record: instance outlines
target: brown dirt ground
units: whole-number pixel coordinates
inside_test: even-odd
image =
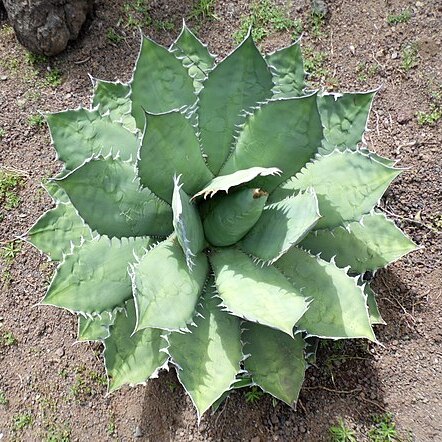
[[[432,90],[442,92],[442,35],[442,2],[435,0],[338,0],[328,2],[330,11],[320,37],[306,29],[302,45],[327,54],[327,73],[322,82],[330,87],[337,80],[340,90],[359,90],[379,87],[366,137],[368,144],[379,153],[398,160],[407,169],[393,184],[380,204],[422,248],[377,274],[373,283],[386,324],[376,329],[381,346],[364,342],[350,343],[319,352],[318,367],[309,369],[296,411],[265,397],[250,405],[242,393],[234,393],[217,414],[204,416],[198,429],[195,412],[173,373],[164,373],[146,387],[125,388],[107,397],[101,378],[103,371],[99,345],[76,344],[76,322],[69,313],[49,307],[34,307],[43,296],[51,269],[45,258],[25,243],[11,266],[12,282],[0,286],[0,333],[11,331],[18,341],[14,346],[0,345],[0,386],[10,403],[0,406],[0,440],[100,441],[121,440],[167,441],[171,440],[280,441],[328,441],[328,428],[342,417],[362,441],[366,440],[373,413],[393,412],[401,436],[419,441],[442,441],[442,300],[441,293],[442,125],[417,125],[416,112],[430,110]],[[21,204],[0,222],[0,242],[2,246],[27,230],[51,204],[39,187],[40,181],[60,170],[46,127],[30,127],[28,118],[39,110],[51,112],[88,104],[91,87],[88,75],[109,80],[129,80],[140,40],[135,30],[121,28],[124,0],[97,0],[95,16],[86,26],[82,35],[65,53],[38,66],[34,77],[23,48],[16,43],[4,17],[0,24],[0,125],[4,132],[0,145],[0,166],[22,171],[25,180],[20,190]],[[216,1],[217,21],[189,22],[214,53],[224,56],[234,47],[232,34],[239,26],[240,16],[248,12],[248,1]],[[176,37],[183,17],[188,17],[193,6],[190,0],[151,0],[148,7],[153,20],[171,20],[176,28],[168,31],[144,27],[144,31],[167,46]],[[291,17],[308,21],[310,8],[308,0],[287,2]],[[290,33],[278,33],[262,41],[261,48],[268,51],[290,43]],[[48,65],[61,71],[63,83],[56,88],[42,84]],[[386,16],[407,8],[413,13],[409,23],[388,26]],[[417,49],[416,65],[407,72],[402,68],[404,48],[410,43]],[[32,416],[32,423],[24,429],[13,431],[13,419],[28,414]],[[105,37],[109,26],[124,34],[125,39],[114,45]]]

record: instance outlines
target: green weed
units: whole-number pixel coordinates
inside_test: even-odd
[[[52,68],[46,75],[46,79],[45,77],[46,84],[54,88],[62,84],[62,72],[57,68]]]
[[[4,391],[0,389],[0,405],[7,406],[9,404],[9,400],[8,400]]]
[[[51,425],[48,429],[46,434],[45,436],[42,440],[42,442],[70,442],[71,429],[67,426],[63,426]]]
[[[392,442],[399,441],[398,434],[397,436],[396,426],[393,419],[393,415],[390,413],[385,413],[384,415],[373,416],[374,426],[368,433],[368,437],[371,442]]]
[[[357,442],[354,431],[347,427],[342,419],[339,419],[337,425],[330,427],[329,432],[331,436],[331,442]]]
[[[30,426],[33,422],[33,416],[29,413],[24,413],[13,416],[12,431],[16,432],[17,431],[21,431]]]
[[[107,428],[107,432],[111,437],[116,435],[117,431],[116,426],[115,417],[116,416],[112,415],[108,424]]]
[[[390,25],[394,25],[402,23],[406,23],[410,20],[411,16],[411,13],[409,9],[406,9],[397,14],[391,14],[387,16],[387,23]]]
[[[191,12],[190,17],[200,21],[205,20],[219,20],[215,13],[215,6],[216,0],[197,0],[193,7]]]
[[[327,56],[325,52],[315,51],[309,47],[303,48],[304,62],[304,68],[310,80],[318,80],[325,77],[329,76],[329,72],[324,66],[327,59]]]
[[[257,402],[264,396],[264,392],[263,392],[255,386],[252,386],[245,394],[245,398],[247,403],[251,403],[253,404]]]
[[[245,37],[251,25],[252,27],[252,34],[255,42],[259,42],[273,31],[291,31],[299,29],[299,22],[295,22],[289,18],[287,11],[281,7],[273,5],[270,0],[255,0],[250,7],[250,13],[248,16],[241,18],[240,28],[233,35],[235,42],[240,43]]]
[[[152,23],[156,30],[173,31],[175,28],[175,24],[171,21],[168,20],[164,21],[160,20],[156,20]]]
[[[418,52],[416,44],[412,44],[408,45],[402,50],[401,55],[401,66],[404,71],[407,72],[411,69],[417,65],[417,58]]]
[[[34,127],[40,128],[44,126],[45,122],[45,119],[43,115],[39,114],[36,114],[29,117],[28,118],[28,122],[29,126]]]
[[[120,43],[123,39],[124,41],[124,37],[116,31],[115,30],[114,28],[109,28],[106,33],[106,37],[111,43],[116,44]]]
[[[1,247],[0,250],[0,257],[6,265],[8,265],[12,264],[16,256],[20,253],[21,249],[21,248],[20,244],[15,241],[11,241],[6,245]]]
[[[8,211],[18,207],[20,200],[18,195],[17,190],[23,182],[23,178],[20,174],[0,169],[0,201],[1,207]]]
[[[46,56],[33,53],[29,51],[25,53],[25,61],[30,65],[34,66],[43,64],[48,62],[48,58]]]
[[[323,14],[315,12],[311,14],[310,19],[310,29],[313,36],[313,37],[320,38],[324,36],[323,27],[325,17]]]
[[[150,16],[148,7],[145,0],[135,0],[134,1],[125,3],[123,6],[123,14],[125,15],[125,19],[122,25],[126,28],[135,28],[140,27],[144,25],[148,26],[151,24],[152,20]]]
[[[5,129],[1,128],[0,129],[0,139],[2,139],[6,134],[6,133]]]
[[[1,336],[0,337],[0,344],[3,346],[12,346],[17,344],[17,340],[12,333],[13,332],[6,332]]]
[[[105,376],[93,370],[89,370],[84,366],[80,366],[76,368],[76,375],[74,383],[70,389],[70,393],[73,398],[79,402],[84,401],[91,397],[96,395],[103,387],[107,385],[107,380]]]

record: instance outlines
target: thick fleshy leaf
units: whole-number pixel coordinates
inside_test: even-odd
[[[346,271],[333,264],[313,256],[297,247],[293,247],[274,264],[290,281],[296,289],[302,290],[303,295],[312,300],[308,310],[296,325],[299,330],[306,330],[308,334],[325,338],[360,338],[364,337],[374,341],[375,339],[370,323],[364,295],[362,288],[358,286],[355,280],[347,275]]]
[[[168,357],[166,353],[161,350],[167,347],[167,342],[162,336],[164,331],[157,329],[149,328],[133,333],[136,321],[136,314],[133,300],[129,300],[126,304],[126,311],[122,311],[118,312],[115,322],[110,328],[110,335],[104,342],[105,347],[104,354],[106,369],[110,379],[109,386],[109,390],[113,391],[125,384],[131,384],[131,385],[143,383],[150,378],[157,376],[158,370],[166,364]]]
[[[230,389],[231,385],[240,369],[240,363],[242,359],[240,325],[239,319],[224,311],[218,306],[220,299],[214,296],[213,290],[208,284],[207,291],[201,299],[201,305],[194,320],[195,324],[190,327],[190,333],[171,333],[169,337],[170,345],[168,351],[177,367],[178,377],[194,403],[200,416],[226,391]]]
[[[209,71],[213,68],[215,57],[209,53],[206,45],[205,45],[183,24],[182,30],[176,41],[172,45],[170,49],[178,59],[180,59],[184,67],[187,69],[190,76],[193,80],[194,88],[197,93],[203,88],[202,83],[207,77]]]
[[[329,93],[321,94],[317,96],[318,109],[321,116],[321,120],[324,128],[324,137],[322,145],[321,153],[331,152],[336,148],[343,151],[347,148],[355,148],[361,140],[365,131],[374,95],[374,92],[366,93]]]
[[[322,217],[314,228],[320,229],[336,227],[346,221],[357,221],[365,214],[370,212],[377,203],[394,178],[400,174],[402,170],[387,166],[358,151],[342,151],[336,150],[324,156],[317,156],[313,162],[307,164],[304,169],[289,181],[285,183],[270,196],[271,201],[277,201],[287,196],[291,196],[294,192],[312,187],[315,191],[318,199],[319,210]]]
[[[236,186],[247,183],[259,176],[279,175],[282,171],[274,167],[262,168],[264,167],[253,167],[243,170],[239,170],[227,175],[221,175],[216,177],[200,191],[193,196],[193,198],[200,196],[207,198],[207,196],[213,197],[217,192],[222,191],[228,193],[229,189]]]
[[[226,196],[208,202],[208,213],[204,216],[203,224],[205,236],[208,242],[212,245],[222,247],[235,244],[256,224],[262,213],[267,200],[268,194],[257,189],[244,188]]]
[[[94,80],[94,93],[92,101],[92,106],[97,109],[101,115],[109,114],[110,119],[113,121],[120,121],[124,126],[134,132],[136,128],[135,120],[131,114],[130,86],[119,82],[110,82],[96,79],[98,80]]]
[[[92,315],[112,310],[116,307],[123,305],[126,300],[132,297],[131,279],[127,271],[130,264],[135,261],[135,255],[142,255],[144,248],[153,242],[148,238],[135,238],[111,239],[103,236],[86,242],[81,246],[75,249],[73,255],[67,255],[59,267],[46,295],[41,303],[65,308],[74,311]]]
[[[71,172],[64,170],[50,180],[44,181],[42,185],[51,197],[56,204],[60,203],[71,204],[70,200],[67,194],[59,185],[56,180],[64,177]]]
[[[360,220],[332,229],[317,230],[309,234],[301,243],[304,248],[315,254],[320,253],[323,259],[330,260],[334,257],[337,265],[341,267],[350,266],[353,273],[363,273],[368,270],[372,271],[383,267],[416,249],[416,245],[390,220],[380,213],[374,213],[363,216]]]
[[[162,199],[170,203],[172,199],[174,175],[182,175],[183,187],[184,191],[191,195],[195,193],[213,178],[202,157],[199,142],[189,119],[183,114],[179,112],[170,112],[162,115],[147,115],[147,126],[139,153],[138,168],[138,174],[142,185],[147,187]]]
[[[315,94],[305,97],[272,101],[265,104],[248,117],[238,137],[234,150],[220,171],[223,175],[254,166],[269,167],[276,167],[282,170],[282,174],[278,176],[261,178],[257,180],[257,185],[270,192],[301,169],[317,151],[322,139],[322,127],[317,108]]]
[[[135,159],[140,143],[138,137],[132,132],[127,129],[120,123],[111,120],[110,116],[102,116],[97,110],[91,111],[81,108],[46,115],[47,120],[54,145],[60,160],[64,162],[66,169],[73,170],[82,164],[88,159],[99,154],[105,156],[109,154],[118,155],[123,160]]]
[[[194,92],[193,83],[191,78],[188,74],[187,70],[177,58],[170,51],[144,36],[132,80],[131,87],[132,114],[136,121],[137,126],[140,130],[144,130],[145,120],[145,112],[154,113],[163,113],[193,104],[196,99]]]
[[[181,189],[182,185],[179,182],[179,176],[174,179],[174,189],[172,201],[173,219],[174,229],[178,240],[185,254],[187,265],[191,270],[194,264],[192,259],[203,250],[205,243],[203,228],[198,211],[194,203],[190,199],[188,195]]]
[[[304,350],[305,342],[300,334],[296,334],[293,338],[282,332],[256,323],[247,322],[241,325],[243,329],[242,340],[244,342],[243,353],[248,356],[244,363],[245,368],[256,384],[268,393],[290,405],[296,401],[303,383],[306,366]]]
[[[227,309],[237,316],[281,330],[292,336],[294,326],[308,309],[308,303],[303,295],[273,266],[263,267],[256,265],[245,253],[233,248],[214,250],[209,256],[215,275],[216,288]]]
[[[110,336],[110,332],[109,327],[114,323],[117,312],[109,312],[105,311],[98,316],[92,318],[86,317],[80,315],[78,322],[78,341],[94,341],[103,340]]]
[[[123,237],[151,235],[166,236],[172,232],[172,209],[168,204],[158,198],[146,188],[142,190],[136,176],[133,164],[116,159],[108,158],[100,158],[86,163],[62,179],[56,181],[66,192],[80,215],[91,228],[101,234],[110,236]]]
[[[53,261],[59,261],[63,258],[63,254],[69,254],[73,245],[79,246],[83,239],[87,240],[92,239],[92,234],[91,230],[80,217],[71,203],[60,203],[54,208],[42,215],[34,225],[27,233],[27,240],[42,252],[50,256]]]
[[[293,245],[299,242],[312,228],[320,218],[317,199],[314,191],[310,190],[265,207],[259,220],[252,228],[243,239],[240,244],[241,249],[247,253],[264,261],[274,262]]]
[[[291,45],[268,55],[266,58],[267,64],[269,65],[273,78],[274,86],[272,90],[275,98],[291,98],[303,95],[303,91],[305,86],[304,79],[305,75],[301,49],[299,43],[296,42]]]
[[[364,287],[364,292],[367,297],[367,303],[369,312],[370,322],[373,325],[379,324],[384,325],[386,324],[379,311],[376,299],[376,294],[367,283]]]
[[[173,330],[185,329],[192,320],[199,295],[202,290],[208,274],[208,264],[206,256],[202,254],[195,256],[193,271],[189,270],[186,263],[186,258],[177,239],[167,239],[146,253],[135,267],[132,275],[134,295],[137,311],[137,331],[149,327]]]
[[[214,174],[218,175],[220,169],[227,157],[232,147],[236,126],[241,124],[246,120],[243,111],[270,97],[273,84],[270,70],[253,42],[250,34],[240,46],[210,72],[199,95],[199,107],[198,111],[202,145],[205,151],[209,167]]]

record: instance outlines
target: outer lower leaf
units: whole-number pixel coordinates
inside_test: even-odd
[[[303,170],[289,181],[284,184],[271,195],[271,200],[279,200],[288,195],[292,195],[294,191],[302,190],[312,187],[315,191],[318,198],[319,208],[322,217],[316,225],[316,229],[331,228],[339,225],[343,222],[359,220],[361,216],[371,211],[377,203],[394,178],[400,174],[401,170],[387,166],[357,151],[353,152],[348,150],[343,152],[336,150],[330,154],[323,156],[319,156],[312,162],[307,164]]]
[[[123,160],[135,159],[139,145],[139,141],[136,135],[121,124],[111,120],[110,116],[102,116],[97,110],[91,111],[81,108],[80,109],[48,114],[46,118],[50,129],[52,139],[60,160],[64,162],[66,169],[73,170],[82,164],[86,160],[95,155],[101,154],[105,156],[109,154],[115,155],[118,153]]]
[[[83,238],[87,240],[92,239],[92,234],[91,230],[77,213],[71,202],[66,204],[61,203],[44,214],[42,216],[27,233],[27,237],[28,241],[44,253],[48,254],[52,260],[59,261],[63,258],[63,254],[69,254],[73,245],[80,245]]]
[[[240,328],[239,319],[221,310],[218,305],[220,300],[214,296],[213,289],[209,287],[207,291],[201,300],[201,306],[195,319],[195,325],[190,327],[191,333],[172,333],[169,337],[169,353],[178,368],[177,372],[181,383],[192,398],[200,416],[225,392],[229,389],[237,374],[240,370],[240,362],[242,358]]]
[[[213,178],[213,176],[205,164],[201,154],[200,145],[190,121],[181,112],[172,112],[160,115],[147,115],[147,125],[139,155],[138,172],[141,183],[161,198],[170,203],[172,199],[173,187],[172,176],[177,175],[182,175],[184,192],[192,195]]]
[[[61,203],[69,204],[71,203],[69,198],[65,191],[57,184],[56,179],[60,179],[67,175],[69,171],[64,170],[51,180],[53,181],[46,180],[42,185],[51,197],[56,204]]]
[[[137,384],[145,382],[149,378],[156,377],[158,370],[164,366],[168,358],[167,354],[160,350],[166,347],[167,343],[163,338],[164,331],[150,328],[133,333],[135,325],[136,319],[135,309],[133,300],[129,300],[126,304],[126,311],[118,312],[114,325],[110,327],[110,335],[104,342],[105,347],[104,354],[106,369],[110,379],[109,388],[111,392],[126,384]]]
[[[94,341],[103,340],[110,336],[110,332],[109,327],[114,323],[117,312],[103,312],[100,317],[88,318],[80,315],[78,322],[78,341]]]
[[[124,126],[132,131],[135,131],[136,127],[135,121],[131,114],[131,101],[129,97],[130,91],[130,85],[117,82],[110,82],[96,79],[98,80],[94,80],[94,94],[92,102],[92,106],[97,108],[98,112],[103,115],[108,113],[111,120],[114,121],[121,121]]]
[[[303,91],[305,86],[304,79],[305,74],[304,69],[301,50],[299,43],[296,42],[291,45],[275,52],[267,56],[266,59],[272,73],[274,85],[272,90],[275,98],[291,98],[303,95]]]
[[[361,218],[359,222],[353,222],[343,226],[339,226],[331,230],[325,229],[311,232],[303,241],[301,246],[315,254],[320,253],[322,258],[328,260],[334,258],[338,266],[343,267],[349,265],[353,273],[363,273],[368,270],[372,271],[383,267],[416,249],[416,245],[397,227],[381,213],[372,213]]]
[[[168,239],[146,253],[135,267],[132,275],[134,296],[137,310],[137,330],[151,327],[172,330],[184,329],[192,320],[198,298],[201,292],[208,273],[208,264],[206,256],[201,253],[194,258],[195,266],[191,272],[187,266],[186,258],[177,240]]]
[[[179,183],[179,177],[174,179],[174,189],[172,202],[173,216],[173,224],[177,238],[185,254],[187,265],[191,271],[193,264],[193,258],[203,250],[205,243],[203,228],[199,214],[195,205],[190,201],[189,197],[181,188],[182,184]]]
[[[254,166],[269,167],[277,167],[283,171],[280,176],[262,178],[258,180],[258,185],[270,192],[279,185],[301,169],[317,151],[322,139],[322,127],[317,108],[315,94],[306,97],[272,101],[265,104],[248,117],[238,137],[234,150],[222,168],[220,173],[224,175]]]
[[[227,246],[235,244],[253,227],[260,217],[267,199],[268,194],[257,189],[245,188],[218,199],[209,202],[209,210],[204,219],[203,224],[205,236],[207,240],[211,245],[218,246]]]
[[[243,353],[248,356],[244,363],[245,368],[252,377],[253,381],[268,393],[290,405],[296,401],[303,383],[306,366],[304,350],[305,343],[300,334],[296,334],[293,338],[282,332],[256,323],[248,322],[243,325],[242,339],[244,343]]]
[[[245,252],[254,256],[264,261],[275,261],[293,245],[300,241],[316,223],[320,217],[318,210],[318,205],[316,195],[310,190],[265,207],[260,218],[241,242],[240,246]]]
[[[160,200],[147,189],[141,189],[132,164],[118,159],[107,158],[107,159],[100,158],[86,163],[65,177],[56,181],[66,192],[80,215],[91,228],[101,234],[110,236],[123,237],[151,235],[166,236],[172,232],[172,210],[168,204]]]
[[[303,295],[273,266],[263,267],[256,265],[245,253],[233,248],[215,249],[209,257],[214,271],[217,290],[227,309],[237,316],[278,329],[292,336],[294,326],[307,310],[308,303]]]
[[[128,299],[132,297],[131,279],[127,271],[129,265],[136,260],[134,255],[141,255],[143,251],[152,241],[148,238],[124,238],[120,240],[115,238],[111,240],[105,236],[86,242],[71,255],[67,255],[60,265],[54,278],[42,303],[56,306],[91,315],[112,310],[116,307],[121,305]]]
[[[322,145],[321,153],[331,152],[336,148],[342,150],[355,147],[361,141],[365,131],[374,95],[374,92],[367,93],[323,94],[317,96],[318,107],[324,129],[324,137]]]
[[[313,299],[307,311],[297,324],[297,329],[306,330],[308,334],[325,338],[359,338],[364,337],[374,341],[375,339],[370,323],[364,295],[361,287],[357,285],[354,279],[348,276],[345,270],[311,255],[295,246],[279,259],[274,265],[289,279],[296,289],[302,290],[303,295]]]
[[[261,167],[252,167],[244,170],[239,170],[227,175],[221,175],[216,177],[200,191],[193,196],[193,198],[200,196],[207,198],[207,196],[213,197],[217,192],[222,191],[228,193],[229,189],[236,186],[247,183],[259,176],[277,175],[281,173],[279,169],[272,167],[265,168]]]
[[[144,37],[142,43],[140,53],[136,65],[131,86],[132,115],[134,116],[137,126],[140,130],[144,130],[145,120],[145,112],[154,113],[162,113],[171,111],[194,103],[196,99],[192,80],[189,76],[187,70],[177,58],[168,50],[149,39]]]
[[[264,60],[253,42],[250,34],[238,48],[211,71],[199,96],[199,107],[198,111],[202,145],[207,155],[207,162],[213,173],[217,175],[231,149],[236,126],[244,122],[245,118],[241,112],[268,98],[271,94],[272,82],[271,74]]]
[[[367,303],[369,312],[370,322],[372,325],[379,324],[385,325],[387,323],[383,319],[378,308],[376,300],[376,296],[374,292],[367,283],[364,287],[364,292],[367,297]]]
[[[180,59],[184,67],[188,69],[189,76],[194,79],[193,83],[196,92],[198,93],[202,88],[202,83],[207,77],[208,72],[213,68],[215,57],[209,53],[206,45],[204,45],[183,23],[183,28],[177,39],[173,44],[170,49],[178,59]]]

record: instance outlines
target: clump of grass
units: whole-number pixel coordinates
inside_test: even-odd
[[[123,9],[124,19],[118,23],[121,24],[126,28],[136,28],[144,26],[144,25],[149,26],[152,22],[146,0],[134,0],[127,2],[123,5]]]
[[[33,66],[40,65],[46,63],[47,63],[48,59],[46,56],[33,53],[29,51],[25,53],[25,60],[28,64]]]
[[[325,67],[325,63],[327,59],[327,54],[324,52],[316,51],[309,47],[305,47],[303,50],[304,60],[304,68],[310,80],[318,80],[329,75],[328,71]]]
[[[106,33],[106,37],[109,41],[110,42],[114,44],[119,44],[123,39],[124,41],[124,37],[113,28],[108,28],[107,32]]]
[[[0,390],[0,405],[5,406],[7,406],[9,403],[9,401],[6,396],[5,392],[1,389]]]
[[[76,374],[74,384],[71,386],[70,391],[71,396],[78,402],[84,402],[89,398],[97,394],[99,390],[100,390],[107,385],[107,381],[106,376],[101,374],[96,371],[87,369],[85,366],[80,366],[76,368]]]
[[[199,21],[208,20],[219,20],[215,12],[215,8],[216,0],[197,0],[194,5],[191,12],[190,17],[195,19]]]
[[[406,72],[410,71],[411,69],[417,65],[417,57],[418,53],[417,46],[416,44],[410,44],[406,46],[405,47],[401,53],[401,61],[402,59],[401,65],[402,69]]]
[[[330,427],[329,432],[331,436],[331,442],[357,442],[357,440],[354,431],[347,427],[342,419],[338,419],[338,424]]]
[[[168,20],[155,20],[153,23],[154,28],[158,30],[171,31],[172,31],[175,29],[175,25],[172,21]]]
[[[245,394],[245,398],[247,403],[251,403],[253,404],[257,402],[264,396],[264,392],[263,392],[255,386],[252,386]]]
[[[23,177],[19,174],[15,172],[4,170],[6,169],[0,169],[0,223],[4,216],[3,210],[8,211],[12,210],[18,207],[20,203],[20,199],[18,193],[18,189],[23,182]]]
[[[407,23],[411,18],[411,11],[408,9],[406,9],[397,14],[389,14],[387,17],[387,23],[390,25],[394,25],[402,23]]]
[[[0,345],[3,346],[8,347],[13,346],[17,344],[17,340],[13,334],[12,332],[4,332],[0,337]]]
[[[46,75],[45,82],[46,80],[46,84],[54,88],[62,84],[62,72],[57,68],[52,68]]]
[[[283,8],[275,5],[269,0],[256,0],[250,4],[250,14],[247,16],[242,18],[239,30],[236,31],[233,35],[235,42],[240,43],[245,37],[250,27],[252,26],[252,34],[255,42],[258,42],[275,30],[276,32],[285,31],[290,31],[299,30],[299,23],[292,20],[288,15],[287,11]]]
[[[21,413],[14,416],[13,415],[12,430],[13,432],[21,431],[30,426],[33,422],[33,416],[29,413]]]

